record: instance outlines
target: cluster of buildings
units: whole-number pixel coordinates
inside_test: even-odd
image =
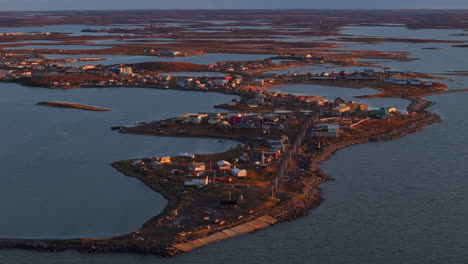
[[[142,175],[153,175],[159,172],[163,172],[166,177],[169,175],[176,176],[183,176],[185,186],[196,186],[200,187],[208,185],[211,182],[215,183],[232,182],[232,177],[247,177],[249,172],[245,169],[240,169],[236,166],[225,160],[218,161],[214,164],[210,163],[209,168],[205,162],[193,161],[194,155],[186,153],[181,153],[180,156],[192,161],[186,168],[176,164],[173,164],[170,157],[138,159],[130,161],[129,165],[133,168],[134,171]]]
[[[161,56],[172,57],[182,56],[186,56],[186,54],[181,51],[177,50],[158,51],[154,49],[145,49],[144,52],[147,55]]]
[[[38,58],[21,58],[23,59],[16,58],[11,54],[5,54],[0,62],[0,79],[5,80],[12,80],[32,77],[34,74],[37,75],[41,72],[44,72],[46,68],[45,67],[42,59]]]
[[[239,75],[230,76],[230,75],[222,77],[212,76],[191,77],[187,76],[175,76],[165,75],[174,79],[178,88],[191,89],[195,89],[208,90],[211,88],[219,88],[232,89],[237,87],[243,83],[243,77]]]
[[[249,61],[230,61],[218,62],[214,64],[209,65],[208,68],[212,70],[218,71],[229,72],[234,72],[238,71],[240,72],[250,70],[255,70],[267,68],[271,68],[275,67],[279,65],[280,64],[271,60],[273,59],[266,58],[268,59]]]
[[[410,77],[411,73],[401,72],[394,72],[376,71],[372,69],[365,69],[361,71],[357,70],[352,72],[348,71],[336,71],[316,73],[297,73],[293,71],[283,74],[265,74],[263,77],[280,79],[284,82],[300,82],[308,80],[328,80],[332,81],[339,80],[354,81],[352,80],[365,81],[385,81],[383,82],[404,85],[420,85],[431,86],[433,82]]]
[[[2,55],[2,60],[0,60],[0,80],[8,81],[33,77],[50,76],[50,83],[43,83],[43,85],[53,88],[70,87],[78,87],[135,86],[148,86],[162,88],[198,89],[205,90],[222,88],[231,89],[240,86],[243,81],[243,77],[238,75],[216,76],[207,76],[207,75],[195,77],[189,76],[173,76],[169,74],[160,75],[146,74],[142,71],[136,71],[131,67],[120,65],[92,65],[76,66],[64,65],[61,63],[67,63],[69,59],[49,59],[39,55],[35,56],[17,56],[7,53]]]
[[[411,78],[407,73],[403,72],[386,72],[385,75],[385,82],[387,83],[391,83],[401,85],[417,85],[432,86],[433,82],[416,78]]]
[[[237,112],[233,113],[210,113],[186,114],[177,116],[173,121],[177,123],[196,125],[204,124],[214,126],[219,129],[229,129],[233,128],[240,129],[260,129],[266,133],[267,133],[271,130],[282,130],[291,125],[295,125],[299,123],[293,111],[285,110],[279,110],[267,113],[265,112],[257,113],[241,113]]]

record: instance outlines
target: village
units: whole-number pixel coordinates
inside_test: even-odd
[[[222,153],[208,154],[181,153],[172,157],[147,157],[116,162],[112,165],[124,174],[158,186],[158,190],[175,201],[157,225],[170,227],[179,241],[190,240],[228,227],[235,223],[248,221],[266,213],[270,214],[278,208],[301,193],[302,188],[300,182],[306,180],[319,183],[329,179],[321,172],[317,165],[324,150],[344,142],[359,140],[377,140],[374,136],[403,128],[410,123],[418,122],[428,117],[424,112],[397,111],[397,109],[384,107],[373,110],[368,109],[367,105],[344,101],[340,97],[333,101],[325,100],[294,101],[292,97],[276,100],[274,94],[257,93],[254,97],[233,100],[231,106],[253,104],[266,105],[267,109],[260,110],[256,107],[246,111],[232,111],[224,113],[188,113],[164,120],[141,123],[134,127],[115,127],[120,133],[127,133],[174,137],[209,137],[240,141],[238,146]],[[140,230],[137,237],[141,239],[151,239],[151,236]],[[290,101],[289,105],[280,105],[283,100]]]
[[[432,76],[418,73],[390,71],[336,56],[313,55],[308,53],[281,54],[264,59],[248,61],[224,61],[205,65],[175,62],[157,62],[107,65],[96,63],[73,65],[77,61],[101,61],[101,57],[91,57],[50,59],[44,54],[33,50],[28,54],[2,53],[0,64],[0,81],[57,89],[96,87],[125,87],[187,90],[231,94],[236,97],[228,102],[215,105],[216,112],[188,113],[163,120],[138,122],[134,127],[114,125],[112,129],[122,133],[172,137],[205,137],[238,141],[239,145],[221,153],[180,153],[174,156],[156,157],[142,157],[114,162],[112,166],[125,175],[139,179],[166,198],[168,202],[166,209],[138,231],[121,237],[132,242],[165,244],[164,251],[187,252],[193,247],[192,241],[211,236],[231,237],[222,232],[244,225],[236,234],[257,230],[251,226],[264,226],[294,218],[321,203],[316,186],[330,179],[317,165],[335,150],[356,143],[382,140],[382,135],[395,133],[399,136],[426,122],[433,122],[433,117],[422,109],[398,109],[384,106],[373,110],[365,104],[340,98],[329,99],[322,96],[294,95],[268,89],[286,84],[335,85],[352,88],[372,87],[380,91],[382,97],[403,96],[445,89],[445,84],[426,80]],[[174,57],[198,55],[203,56],[204,52],[160,49],[142,49],[144,56]],[[69,107],[106,111],[110,109],[63,102],[40,102],[39,105]],[[295,72],[296,68],[311,65],[330,70]],[[355,71],[337,70],[332,68],[347,65],[370,67]]]
[[[421,97],[449,91],[443,77],[412,71],[397,71],[377,64],[379,60],[412,61],[410,53],[373,50],[352,50],[343,45],[352,42],[367,44],[400,42],[417,43],[462,43],[458,41],[439,41],[428,39],[367,37],[354,34],[340,34],[344,27],[362,23],[362,17],[357,17],[345,23],[336,17],[326,21],[299,16],[268,17],[268,25],[261,22],[262,15],[236,13],[228,14],[215,10],[236,21],[233,25],[217,26],[219,17],[205,21],[195,15],[188,23],[182,21],[194,14],[183,13],[176,20],[170,14],[167,21],[158,14],[154,17],[137,17],[126,27],[127,14],[113,18],[85,13],[69,24],[88,23],[55,32],[0,32],[0,82],[12,82],[41,89],[105,88],[164,89],[184,91],[222,93],[230,96],[203,110],[184,110],[171,117],[151,119],[154,114],[133,117],[140,122],[103,123],[106,132],[138,135],[176,141],[181,137],[211,138],[210,144],[224,146],[218,153],[189,152],[197,150],[197,141],[189,141],[193,148],[166,152],[153,144],[144,144],[136,156],[128,156],[109,164],[118,172],[141,182],[163,196],[164,206],[143,224],[124,234],[106,238],[51,239],[0,239],[0,248],[20,248],[53,251],[76,249],[84,253],[127,252],[173,256],[189,252],[205,245],[256,231],[274,224],[290,221],[306,215],[323,201],[319,184],[335,180],[322,170],[320,165],[337,151],[358,144],[392,140],[420,130],[427,126],[441,121],[440,117],[426,109],[433,104]],[[68,102],[56,102],[43,98],[35,105],[66,108],[64,116],[73,111],[92,110],[103,117],[113,109]],[[330,96],[314,95],[313,87],[325,90],[330,87],[348,89],[374,88],[379,93],[354,96],[346,93]],[[409,107],[387,105],[372,105],[370,98],[397,98],[408,101]],[[312,89],[303,93],[287,92],[294,85]],[[41,23],[31,25],[47,27],[51,22],[36,17]],[[424,28],[429,22],[425,20],[414,26]],[[182,104],[175,95],[174,106]],[[151,95],[158,96],[158,91],[149,91]],[[238,19],[248,15],[244,22]],[[149,205],[155,201],[145,200]]]
[[[27,85],[40,86],[51,88],[102,87],[137,87],[167,89],[176,89],[210,91],[229,93],[240,93],[244,90],[258,87],[263,88],[293,83],[325,83],[331,85],[356,86],[377,86],[383,89],[394,88],[390,93],[399,95],[410,92],[411,89],[425,90],[429,92],[446,88],[445,84],[421,79],[420,74],[409,72],[399,72],[369,69],[351,72],[347,71],[335,71],[315,73],[297,73],[293,71],[283,74],[267,73],[272,70],[308,65],[328,65],[337,61],[333,58],[327,59],[322,56],[313,56],[309,54],[300,54],[282,55],[262,60],[221,62],[208,65],[184,64],[180,63],[140,64],[93,65],[73,66],[69,64],[75,61],[98,61],[100,57],[85,57],[77,59],[51,59],[37,52],[33,51],[30,55],[19,55],[12,53],[4,53],[0,62],[0,81],[10,81],[19,82]],[[185,56],[179,51],[161,51],[157,56]],[[170,73],[181,67],[188,73],[182,75]],[[205,71],[205,75],[197,75],[196,71]],[[277,60],[279,57],[288,60]]]

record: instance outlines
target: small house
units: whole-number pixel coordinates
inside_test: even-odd
[[[230,124],[234,124],[237,123],[242,122],[243,118],[242,119],[242,114],[236,113],[231,113],[229,114],[228,115],[228,121]]]
[[[332,115],[337,116],[339,116],[349,111],[350,111],[351,108],[348,106],[344,104],[342,104],[338,106],[333,108],[332,111]]]
[[[155,170],[160,170],[164,168],[164,165],[161,163],[154,160],[153,161],[152,160],[150,164],[149,164],[152,169]]]
[[[203,118],[207,117],[207,115],[205,114],[193,114],[189,116],[188,121],[189,123],[194,124],[198,124],[202,123]]]
[[[190,117],[190,116],[195,115],[197,114],[188,113],[190,114],[186,114],[180,115],[175,118],[176,122],[188,122],[188,121]]]
[[[195,171],[203,171],[207,168],[206,167],[204,162],[193,162],[188,168],[188,170]]]
[[[232,165],[228,162],[224,160],[222,160],[217,162],[217,166],[219,170],[230,170]]]
[[[154,160],[162,164],[167,163],[171,163],[171,157],[169,156],[167,157],[158,157],[154,158]]]
[[[237,168],[233,168],[231,171],[231,174],[236,177],[245,177],[247,176],[247,172],[246,170],[242,170]]]
[[[220,118],[222,117],[216,116],[211,116],[207,118],[207,123],[211,125],[214,125],[220,123],[222,119]]]
[[[339,125],[333,124],[317,124],[316,127],[311,130],[311,136],[316,137],[323,137],[328,138],[337,137],[339,132]]]
[[[203,177],[205,178],[186,178],[184,182],[184,185],[187,186],[196,186],[200,187],[208,185],[209,182],[208,177]]]

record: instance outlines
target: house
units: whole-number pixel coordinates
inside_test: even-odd
[[[394,108],[381,107],[381,108],[372,112],[378,117],[382,119],[388,119],[391,114],[391,113],[396,112],[396,109]]]
[[[222,160],[217,162],[217,166],[219,170],[230,170],[232,165],[228,162],[224,160]]]
[[[165,157],[157,157],[153,159],[158,162],[163,164],[164,163],[171,163],[171,157],[169,156]]]
[[[217,124],[222,121],[222,117],[221,114],[217,113],[208,113],[206,118],[204,119],[206,120],[208,124],[213,125]]]
[[[236,177],[245,177],[247,176],[247,172],[246,170],[242,170],[237,168],[233,168],[231,171],[231,174]]]
[[[337,106],[342,105],[340,104],[345,104],[346,102],[346,101],[339,97],[334,100],[334,105]]]
[[[207,168],[206,167],[204,162],[193,162],[188,168],[188,170],[195,171],[203,171]]]
[[[207,119],[207,123],[211,125],[214,125],[220,123],[222,119],[220,118],[222,117],[208,117]]]
[[[175,118],[175,121],[180,123],[183,122],[188,122],[189,119],[191,115],[195,115],[197,114],[189,113],[187,114],[180,115]]]
[[[296,54],[293,56],[297,59],[308,59],[312,58],[312,55],[310,54]]]
[[[186,178],[184,182],[184,185],[187,186],[196,186],[200,187],[208,185],[208,177],[203,177],[201,178]]]
[[[207,114],[191,114],[193,115],[189,115],[188,120],[189,123],[194,124],[201,124],[203,119],[204,118],[208,116]]]
[[[360,112],[364,111],[368,111],[368,105],[364,104],[357,103],[353,102],[346,103],[347,107],[348,105],[352,111]]]
[[[186,153],[181,153],[180,152],[179,157],[184,157],[185,159],[185,157],[193,159],[195,158],[195,155],[194,154]]]
[[[180,51],[163,51],[158,54],[160,56],[181,56],[182,54],[182,52]]]
[[[92,65],[84,65],[83,67],[82,65],[82,70],[92,70],[96,69],[96,66]]]
[[[278,140],[268,140],[267,143],[271,148],[271,151],[277,152],[278,151],[284,152],[285,151],[287,146],[282,139]]]
[[[156,170],[160,170],[164,168],[164,165],[161,163],[154,160],[148,165],[153,169]]]
[[[242,153],[244,154],[240,156],[239,159],[240,162],[246,163],[250,161],[250,158],[248,154],[246,153]]]
[[[133,75],[133,71],[131,67],[113,67],[115,68],[110,68],[109,71],[112,72],[116,74],[128,76],[132,76]]]
[[[311,136],[314,137],[322,137],[326,138],[337,137],[339,132],[339,125],[333,124],[317,124],[316,127],[311,130]]]
[[[344,104],[342,104],[338,106],[333,108],[332,111],[332,115],[337,116],[339,116],[349,111],[350,111],[350,107]]]
[[[239,123],[242,122],[242,114],[236,113],[232,113],[228,114],[228,122],[231,124]]]

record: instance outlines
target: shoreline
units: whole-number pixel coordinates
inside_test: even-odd
[[[331,157],[336,152],[347,147],[358,144],[393,140],[421,130],[425,127],[442,121],[435,113],[425,111],[432,103],[421,99],[417,100],[413,99],[413,104],[424,103],[417,111],[425,114],[424,118],[410,122],[405,125],[377,135],[360,137],[361,138],[344,140],[324,147],[311,161],[311,170],[316,172],[314,177],[305,177],[299,182],[303,185],[300,195],[295,196],[290,200],[268,209],[268,216],[274,219],[270,224],[287,222],[308,215],[312,209],[320,205],[322,200],[319,184],[332,179],[318,166],[324,161]],[[191,240],[183,241],[172,240],[163,242],[151,243],[129,239],[133,233],[126,234],[105,239],[78,238],[74,239],[12,239],[6,238],[0,239],[0,249],[24,249],[51,252],[75,249],[82,253],[106,253],[110,252],[148,254],[163,257],[176,256],[190,251],[181,250],[180,244],[190,243],[200,238],[195,237]],[[143,224],[140,230],[150,228],[155,225],[175,208],[178,201],[162,187],[149,181],[142,176],[138,177],[124,173],[127,176],[137,178],[153,190],[164,196],[168,203],[163,211]],[[221,232],[227,229],[232,229],[238,226],[248,224],[262,216],[253,216],[240,220],[234,224],[220,230],[215,230]],[[212,240],[215,242],[224,239]],[[203,246],[210,243],[198,245]],[[262,227],[263,229],[271,224]],[[219,233],[215,232],[209,235]],[[111,165],[116,168],[115,164]],[[251,229],[254,231],[259,229]]]

